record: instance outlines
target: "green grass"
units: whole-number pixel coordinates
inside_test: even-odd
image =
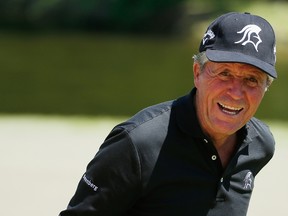
[[[2,77],[0,81],[0,98],[2,99],[1,112],[11,112],[75,114],[130,114],[142,107],[163,100],[169,99],[187,92],[192,84],[192,58],[193,52],[187,40],[180,40],[157,38],[134,38],[121,36],[73,34],[47,35],[17,35],[1,34],[0,39],[0,58],[4,60],[0,67]]]

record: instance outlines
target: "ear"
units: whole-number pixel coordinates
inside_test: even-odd
[[[194,81],[194,84],[196,88],[198,88],[199,80],[199,78],[201,71],[199,63],[194,63],[193,66]]]

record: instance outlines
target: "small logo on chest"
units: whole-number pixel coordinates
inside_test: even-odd
[[[253,188],[253,176],[252,172],[249,171],[249,173],[248,171],[243,181],[243,189],[248,190],[252,190]]]

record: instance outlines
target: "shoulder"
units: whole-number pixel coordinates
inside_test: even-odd
[[[132,134],[151,131],[149,132],[155,132],[156,128],[158,130],[168,127],[171,111],[173,104],[174,100],[170,100],[172,101],[169,101],[150,106],[140,111],[136,114],[126,121],[116,126],[114,129],[120,129],[124,130],[129,134],[133,135]]]
[[[258,156],[263,157],[272,158],[273,155],[275,150],[275,141],[272,133],[268,125],[262,121],[254,117],[248,123],[248,127],[249,127],[248,131],[249,137],[252,141],[252,145],[250,145],[251,149],[253,149]]]
[[[120,136],[122,145],[118,148],[117,152],[123,152],[126,154],[133,154],[138,162],[140,169],[140,174],[143,184],[146,184],[156,163],[159,154],[167,136],[168,132],[168,128],[170,124],[171,110],[173,105],[173,101],[166,102],[148,107],[142,110],[132,117],[126,121],[114,127],[114,128],[109,135],[106,140],[106,142],[110,140],[113,142],[110,145],[120,145],[112,141],[116,136]]]
[[[169,101],[154,105],[146,108],[140,111],[129,119],[115,126],[110,133],[106,139],[106,141],[111,140],[116,137],[120,137],[130,143],[130,147],[132,145],[139,153],[144,151],[155,151],[155,149],[160,149],[166,136],[168,132],[168,128],[170,124],[171,111],[173,104],[174,100]]]
[[[268,125],[262,121],[254,117],[249,121],[249,127],[253,127],[255,133],[263,139],[267,141],[273,142],[274,144],[274,138],[272,133]]]

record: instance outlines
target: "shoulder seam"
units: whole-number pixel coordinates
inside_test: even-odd
[[[139,121],[138,124],[134,124],[131,128],[128,128],[124,126],[120,125],[117,127],[119,127],[126,131],[128,134],[136,128],[147,122],[148,122],[158,117],[164,113],[169,112],[167,111],[171,110],[171,107],[166,106],[168,107],[164,108],[161,110],[154,116],[152,116],[142,121]]]

